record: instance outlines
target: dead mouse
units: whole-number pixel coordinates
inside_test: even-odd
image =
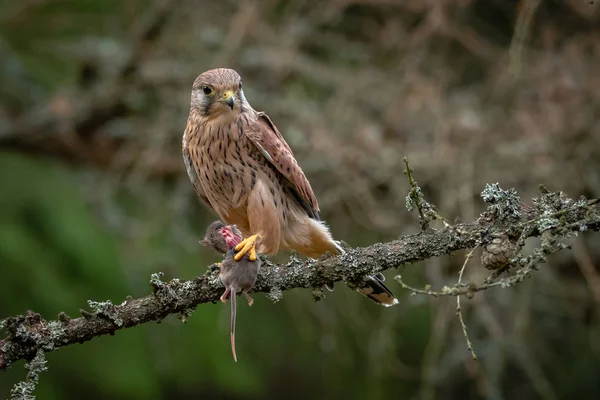
[[[250,307],[253,303],[253,299],[247,292],[253,288],[256,281],[261,262],[259,258],[254,261],[250,261],[248,253],[238,261],[234,260],[235,251],[234,248],[242,239],[241,233],[235,226],[223,224],[220,220],[210,225],[207,231],[205,238],[201,243],[204,245],[210,245],[218,251],[227,248],[225,259],[220,264],[220,279],[226,289],[220,299],[224,304],[229,294],[231,298],[231,328],[230,332],[232,353],[235,361],[237,362],[235,346],[236,301],[237,294],[242,293],[248,301]]]
[[[204,246],[211,247],[221,254],[226,254],[229,249],[234,247],[242,240],[242,234],[235,225],[226,225],[223,221],[217,220],[209,225],[206,231],[205,236],[199,243]],[[222,229],[227,226],[229,228],[225,231],[222,231]]]

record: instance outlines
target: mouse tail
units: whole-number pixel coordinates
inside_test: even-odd
[[[230,327],[231,346],[232,354],[235,362],[237,362],[237,358],[235,346],[235,336],[236,314],[236,303],[237,293],[236,289],[232,287],[231,290],[230,300],[231,304],[231,329]]]

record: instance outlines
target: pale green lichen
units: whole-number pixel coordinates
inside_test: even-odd
[[[556,218],[555,213],[550,210],[545,210],[539,219],[537,223],[539,232],[543,232],[557,227],[560,225],[560,220]]]
[[[441,292],[444,294],[448,295],[452,295],[457,288],[456,287],[452,287],[444,286],[441,288]]]
[[[42,335],[38,332],[29,330],[25,324],[19,324],[14,332],[14,337],[24,342],[32,341],[37,342],[41,341]]]
[[[302,263],[302,262],[295,251],[291,251],[289,257],[288,265],[291,264],[298,264]]]
[[[50,337],[53,342],[66,342],[68,338],[67,337],[67,330],[65,326],[59,321],[51,321],[47,324],[50,331]]]
[[[25,367],[28,372],[25,380],[15,384],[11,390],[11,400],[35,400],[34,392],[39,380],[39,374],[47,370],[48,369],[46,365],[45,354],[43,350],[39,349],[36,354],[36,355],[30,362],[25,364]]]
[[[584,197],[582,196],[580,199],[575,202],[575,206],[579,208],[582,208],[587,206],[588,200]]]
[[[196,284],[192,281],[185,281],[181,286],[181,290],[186,293],[188,292],[197,290],[197,288]]]
[[[267,293],[267,298],[275,303],[279,302],[283,297],[283,291],[278,287],[272,287],[268,294]]]
[[[164,272],[158,272],[156,273],[152,273],[151,276],[149,284],[153,287],[155,291],[159,288],[163,286],[165,283],[160,279],[164,276]]]
[[[324,299],[326,297],[325,294],[325,293],[322,288],[314,288],[312,292],[312,297],[315,302],[317,302]]]
[[[418,200],[419,198],[422,202],[423,197],[424,197],[420,187],[416,186],[413,191],[409,192],[405,199],[405,205],[408,211],[411,212],[416,209],[418,208]]]
[[[184,324],[188,322],[188,318],[192,315],[195,310],[196,309],[190,308],[188,308],[178,313],[178,317]]]
[[[99,302],[88,300],[88,304],[91,309],[97,314],[105,317],[119,327],[123,326],[123,320],[115,306],[114,306],[110,300],[103,302]]]
[[[170,283],[164,282],[160,279],[165,275],[161,272],[151,274],[150,284],[153,288],[153,293],[160,301],[164,305],[173,303],[177,303],[179,298],[176,292],[172,287],[180,284],[180,280],[176,278],[171,281]]]
[[[219,276],[218,274],[213,274],[207,278],[207,282],[212,286],[216,286],[218,287],[223,286]]]
[[[49,351],[55,350],[57,343],[67,343],[68,341],[67,331],[63,323],[59,321],[50,321],[48,324],[49,336],[43,337],[38,342],[44,350]]]
[[[404,172],[408,179],[410,186],[409,192],[405,199],[405,204],[408,211],[418,210],[421,230],[427,230],[429,227],[429,223],[433,221],[441,221],[446,228],[450,228],[451,224],[443,217],[438,212],[435,205],[426,201],[425,197],[422,190],[412,175],[413,170],[409,166],[408,160],[405,156],[404,161],[406,168]]]
[[[514,188],[511,188],[507,190],[503,190],[497,182],[493,184],[487,184],[481,193],[481,196],[484,201],[489,204],[488,211],[492,212],[501,219],[512,218],[518,218],[520,214],[520,198]]]

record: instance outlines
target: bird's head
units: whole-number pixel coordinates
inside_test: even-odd
[[[204,118],[216,118],[222,116],[229,117],[237,115],[247,104],[242,88],[241,76],[235,70],[224,68],[219,68],[206,71],[198,76],[194,82],[192,89],[191,100],[191,110],[194,111]]]

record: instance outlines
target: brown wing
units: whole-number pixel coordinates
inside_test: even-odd
[[[320,220],[318,203],[310,184],[297,162],[291,149],[268,116],[262,112],[257,112],[258,121],[245,132],[248,137],[265,157],[287,180],[289,184],[287,188],[292,196],[293,196],[312,219]]]

